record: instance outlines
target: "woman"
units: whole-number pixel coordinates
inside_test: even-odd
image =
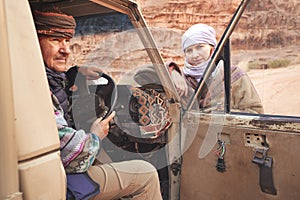
[[[180,81],[182,79],[180,74],[173,70],[171,72],[171,77],[173,78],[175,86],[177,89],[180,96],[184,98],[190,96],[188,90],[195,90],[204,73],[214,51],[217,45],[216,34],[214,28],[205,24],[195,24],[188,29],[182,36],[182,48],[185,57],[183,70],[182,71],[185,82]],[[263,108],[259,97],[250,79],[246,73],[234,65],[231,69],[231,111],[245,112],[250,113],[256,113],[258,114],[263,113]],[[211,106],[211,101],[213,97],[216,100],[212,95],[207,95],[204,100],[206,103],[201,102],[201,107],[206,107]],[[224,103],[224,95],[218,94],[218,102]],[[212,91],[208,93],[215,92],[215,87]]]

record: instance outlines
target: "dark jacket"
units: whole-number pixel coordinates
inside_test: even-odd
[[[77,66],[70,68],[66,73],[62,72],[56,72],[47,67],[46,66],[46,71],[48,82],[50,89],[51,92],[55,95],[59,102],[61,107],[62,107],[64,113],[64,117],[68,123],[69,124],[70,123],[70,119],[68,111],[69,111],[69,100],[68,96],[72,95],[71,94],[69,90],[70,88],[74,83],[78,70],[77,71]]]

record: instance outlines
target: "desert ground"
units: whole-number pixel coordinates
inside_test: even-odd
[[[232,53],[232,64],[240,67],[247,72],[261,98],[264,108],[265,114],[275,114],[289,116],[300,116],[300,96],[299,92],[300,84],[300,48],[297,44],[292,46],[257,50],[248,51],[250,50],[240,50]],[[267,63],[275,60],[289,60],[290,64],[286,67],[279,68],[257,69],[253,69],[249,70],[248,64],[251,62],[261,63]]]
[[[300,116],[300,96],[299,92],[300,84],[300,64],[296,65],[292,65],[286,68],[271,69],[257,70],[252,70],[248,72],[248,74],[256,88],[260,96],[263,103],[264,109],[266,114],[275,114],[296,116]]]

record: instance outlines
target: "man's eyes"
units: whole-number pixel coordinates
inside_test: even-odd
[[[52,38],[49,40],[54,41],[60,41],[60,39],[58,38]]]
[[[69,43],[70,41],[70,39],[66,39],[56,38],[51,38],[51,41],[61,42],[66,41],[64,42]]]

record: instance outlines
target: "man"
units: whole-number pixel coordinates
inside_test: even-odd
[[[81,199],[91,198],[94,199],[118,199],[122,197],[130,196],[134,199],[152,200],[161,199],[159,180],[156,170],[150,163],[140,160],[124,161],[124,162],[105,164],[96,164],[95,160],[101,146],[101,141],[107,136],[109,128],[109,121],[114,117],[115,113],[110,114],[104,121],[100,118],[95,120],[92,125],[89,133],[82,130],[76,130],[69,125],[68,110],[68,97],[65,89],[69,87],[65,85],[79,73],[83,74],[88,79],[95,79],[99,78],[100,69],[95,67],[73,67],[67,70],[67,60],[71,52],[69,48],[70,40],[74,35],[76,23],[73,17],[63,13],[56,7],[41,11],[34,11],[34,19],[46,71],[51,93],[60,140],[61,152],[61,159],[67,174],[74,174],[76,176],[68,175],[68,195]],[[100,184],[100,193],[96,188]],[[91,188],[85,187],[90,184]]]

